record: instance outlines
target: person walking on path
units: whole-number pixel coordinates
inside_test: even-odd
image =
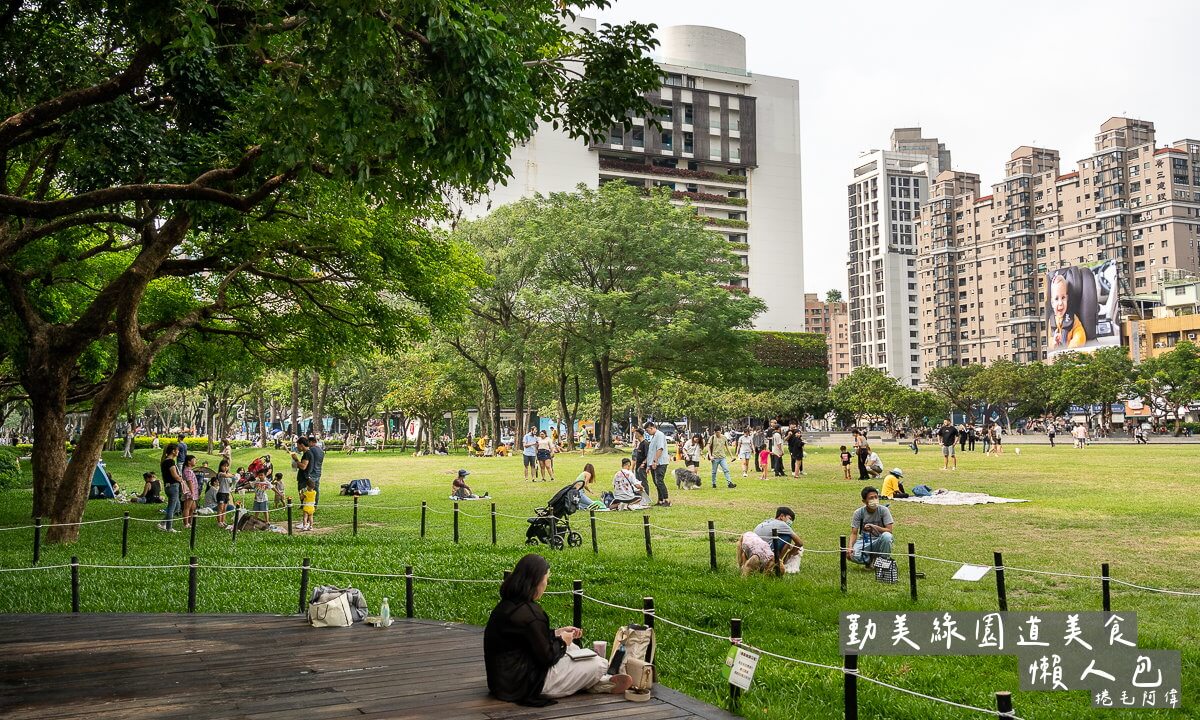
[[[731,479],[728,461],[728,454],[729,450],[726,438],[720,427],[716,427],[712,432],[706,445],[706,456],[711,464],[711,486],[715,489],[718,470],[722,470],[728,488],[732,489],[736,487]]]
[[[941,428],[938,429],[937,434],[941,442],[943,457],[943,470],[952,469],[956,470],[957,464],[957,459],[955,453],[955,443],[958,432],[949,419],[945,419]]]
[[[647,473],[653,481],[659,498],[655,504],[659,506],[670,506],[665,479],[669,457],[665,433],[658,431],[654,422],[648,421],[645,426],[648,445],[647,449],[646,468]]]
[[[743,432],[737,439],[737,447],[738,459],[741,461],[743,469],[743,479],[748,476],[749,465],[754,456],[757,452],[753,445],[753,440],[750,428],[746,428]],[[757,467],[757,459],[755,463]]]

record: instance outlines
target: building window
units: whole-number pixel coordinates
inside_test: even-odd
[[[644,148],[645,144],[644,133],[644,129],[641,127],[634,127],[632,131],[632,146],[638,148]]]
[[[673,133],[669,131],[661,132],[661,147],[665,150],[673,150]]]
[[[623,145],[623,128],[618,125],[612,127],[610,130],[609,143],[615,145]]]
[[[694,152],[694,133],[690,132],[683,132],[683,151],[686,153],[690,153]]]

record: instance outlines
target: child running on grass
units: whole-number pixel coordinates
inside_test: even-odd
[[[316,504],[316,487],[314,481],[308,480],[305,488],[300,497],[303,515],[300,530],[304,531],[308,531],[312,530]]]
[[[261,514],[261,519],[269,523],[269,513],[270,505],[268,499],[268,493],[272,488],[272,483],[268,477],[265,469],[259,469],[256,474],[253,485],[255,494],[254,499],[253,511],[258,514]]]
[[[771,466],[771,454],[769,449],[765,446],[759,451],[759,461],[762,468],[762,473],[759,479],[766,480]]]
[[[848,451],[847,446],[844,445],[840,447],[840,455],[839,455],[844,474],[844,479],[848,480],[852,480],[850,466],[852,457],[850,452]]]

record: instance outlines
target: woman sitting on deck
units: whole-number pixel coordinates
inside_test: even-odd
[[[549,564],[541,555],[529,554],[522,558],[500,588],[501,600],[490,615],[484,634],[484,652],[488,686],[492,695],[502,700],[535,707],[553,704],[552,698],[565,697],[585,689],[590,692],[622,694],[632,686],[634,680],[628,675],[606,675],[607,663],[603,657],[595,656],[573,660],[567,654],[568,650],[579,652],[573,642],[583,634],[580,629],[572,627],[551,628],[546,614],[537,601],[545,592],[549,578]]]

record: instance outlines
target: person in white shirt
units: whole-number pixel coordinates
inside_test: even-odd
[[[648,476],[652,479],[658,494],[658,500],[655,504],[659,506],[670,506],[665,479],[669,458],[666,435],[657,429],[656,424],[651,421],[645,424],[648,444],[647,458],[645,464]]]
[[[779,477],[785,476],[783,461],[783,456],[785,443],[779,427],[775,426],[772,430],[770,445],[771,462],[774,476]]]
[[[753,457],[755,450],[753,444],[753,439],[750,428],[746,428],[737,440],[737,457],[742,462],[743,468],[743,479],[748,476],[749,465]]]
[[[611,509],[618,510],[624,510],[639,509],[647,507],[642,494],[644,489],[631,468],[632,463],[629,458],[622,458],[622,467],[613,477],[613,489],[614,501]]]

